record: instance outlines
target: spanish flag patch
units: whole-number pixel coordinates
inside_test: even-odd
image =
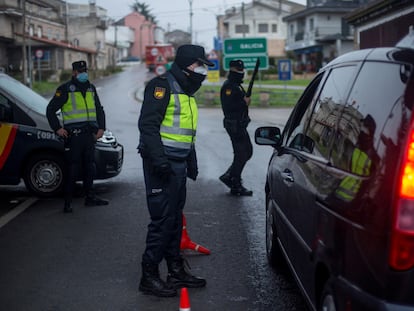
[[[225,92],[226,96],[230,96],[232,92],[232,90],[230,89],[226,89]]]
[[[154,98],[156,99],[160,99],[164,98],[166,90],[165,88],[160,87],[156,87],[154,90]]]
[[[57,90],[55,93],[55,97],[60,97],[62,94],[60,90]]]

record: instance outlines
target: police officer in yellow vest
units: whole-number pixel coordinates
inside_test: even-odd
[[[375,152],[373,144],[374,135],[376,127],[376,123],[371,115],[367,115],[364,119],[361,120],[361,126],[357,142],[352,154],[349,171],[355,175],[346,176],[340,183],[335,192],[336,197],[345,202],[350,202],[354,200],[360,191],[363,180],[371,175],[378,162],[378,156]]]
[[[49,103],[47,109],[47,117],[50,125],[57,135],[61,136],[65,141],[65,156],[66,170],[64,186],[64,212],[69,213],[73,211],[71,203],[76,179],[83,173],[83,185],[86,196],[85,201],[85,205],[89,206],[100,205],[107,205],[108,201],[100,198],[95,195],[93,191],[93,180],[95,171],[94,154],[95,141],[103,135],[105,128],[105,114],[94,85],[89,82],[87,65],[85,61],[77,61],[72,64],[72,79],[58,87],[54,96]],[[60,108],[63,122],[61,125],[56,113]]]
[[[191,275],[184,267],[183,259],[180,255],[180,246],[182,227],[182,211],[184,207],[186,198],[186,178],[196,179],[198,173],[195,149],[195,142],[198,116],[197,107],[193,94],[199,89],[207,74],[207,66],[214,66],[211,62],[206,59],[204,48],[196,45],[182,45],[177,50],[175,61],[166,73],[149,81],[144,92],[144,98],[138,123],[140,134],[140,142],[138,148],[143,160],[143,166],[148,208],[151,219],[148,229],[146,241],[146,248],[142,257],[142,276],[139,286],[139,290],[147,294],[163,297],[168,297],[177,295],[176,289],[182,287],[202,287],[207,284],[204,279]],[[167,263],[168,271],[167,282],[161,279],[159,273],[159,264],[164,258]]]

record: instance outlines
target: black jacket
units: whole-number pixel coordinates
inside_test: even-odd
[[[233,79],[230,74],[228,78],[224,83],[221,88],[220,95],[221,103],[225,119],[242,121],[248,119],[248,106],[244,99],[246,93],[240,82]]]
[[[71,127],[82,127],[88,125],[96,129],[106,129],[106,123],[104,110],[102,106],[96,90],[95,86],[88,81],[85,83],[81,83],[76,80],[73,76],[71,80],[59,86],[56,91],[54,96],[49,103],[47,107],[46,115],[50,126],[55,132],[62,127],[56,113],[67,101],[69,92],[71,85],[75,85],[76,89],[82,92],[85,97],[87,89],[91,88],[94,93],[94,99],[95,103],[96,111],[97,122],[82,122],[78,124],[71,125]]]
[[[161,140],[160,131],[160,127],[165,115],[168,104],[169,104],[171,91],[167,77],[168,74],[172,74],[185,93],[184,87],[186,84],[188,79],[174,62],[171,68],[166,74],[154,78],[149,81],[145,88],[144,97],[138,122],[138,127],[140,131],[140,140],[138,148],[140,153],[144,157],[150,158],[154,166],[159,166],[168,162],[168,158],[166,154]]]

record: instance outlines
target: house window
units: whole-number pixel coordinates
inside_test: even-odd
[[[249,33],[249,25],[243,24],[237,24],[239,25],[235,25],[235,32],[238,33]]]
[[[42,38],[43,32],[42,26],[38,26],[37,29],[37,37]]]
[[[267,26],[270,26],[266,23],[267,24],[261,23],[263,24],[258,24],[258,32],[261,33],[268,33],[269,31],[269,27]]]
[[[28,33],[29,31],[29,36],[33,36],[34,34],[34,24],[30,24],[29,26]]]
[[[314,20],[312,17],[309,21],[309,30],[312,31],[314,30]]]
[[[293,39],[294,35],[294,25],[292,24],[290,24],[289,33],[290,37],[292,37]]]
[[[273,24],[271,25],[272,27],[272,33],[277,33],[277,24]]]
[[[327,20],[330,20],[331,18],[331,16],[329,15],[327,15]]]

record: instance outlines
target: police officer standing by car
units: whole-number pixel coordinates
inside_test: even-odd
[[[56,134],[64,139],[65,157],[66,171],[64,185],[64,213],[73,213],[72,204],[71,205],[76,179],[83,171],[83,185],[86,196],[84,202],[86,206],[107,205],[108,201],[97,197],[93,191],[93,180],[95,172],[94,152],[96,140],[102,137],[105,129],[105,115],[104,110],[100,102],[95,86],[89,82],[87,65],[85,61],[77,61],[72,63],[72,76],[71,80],[59,86],[48,105],[46,114],[50,125]],[[63,124],[61,124],[56,114],[59,109],[61,110]]]
[[[193,94],[199,89],[207,74],[207,66],[214,66],[211,62],[206,59],[204,48],[197,45],[182,45],[177,50],[175,61],[166,73],[149,81],[144,92],[144,98],[138,123],[140,134],[140,142],[138,148],[143,160],[143,166],[146,189],[147,203],[151,221],[148,227],[145,250],[142,257],[142,276],[139,286],[139,290],[147,294],[163,297],[171,297],[177,295],[176,289],[182,287],[202,287],[206,286],[206,280],[192,275],[184,266],[184,260],[180,254],[180,247],[182,228],[182,214],[186,199],[186,178],[196,179],[198,173],[195,146],[195,139],[198,116],[197,106]],[[168,269],[167,282],[161,279],[159,273],[159,264],[165,258]]]
[[[253,151],[252,144],[247,129],[250,120],[248,112],[248,108],[251,98],[246,96],[246,93],[242,85],[244,76],[244,64],[242,60],[232,60],[229,64],[229,71],[228,78],[223,84],[221,88],[220,95],[222,108],[224,115],[223,125],[231,139],[234,154],[232,163],[226,172],[218,178],[230,189],[230,194],[238,196],[251,196],[253,192],[245,188],[242,183],[241,175],[247,161],[251,158]]]

